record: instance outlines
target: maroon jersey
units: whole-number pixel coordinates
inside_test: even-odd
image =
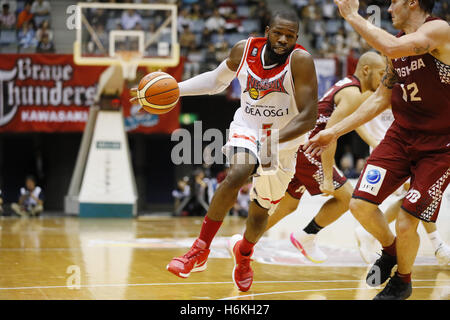
[[[356,76],[352,75],[344,78],[333,85],[321,98],[318,103],[318,117],[315,128],[310,132],[309,138],[311,138],[326,127],[328,120],[335,109],[336,105],[334,99],[336,94],[341,90],[345,88],[353,86],[358,87],[361,92],[361,87],[359,79]]]
[[[450,65],[445,64],[428,53],[426,54],[392,59],[392,63],[398,77],[399,81],[393,88],[391,101],[393,114],[397,124],[406,129],[431,133],[434,134],[450,134],[450,123],[449,119],[450,109]],[[425,23],[439,18],[428,17]],[[396,36],[400,37],[405,34],[402,32]]]

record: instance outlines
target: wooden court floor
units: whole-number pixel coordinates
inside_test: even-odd
[[[255,253],[255,261],[252,265],[255,273],[254,282],[250,292],[243,293],[234,288],[231,277],[233,265],[225,247],[227,237],[242,232],[245,220],[228,216],[212,245],[212,250],[206,271],[192,274],[188,279],[181,279],[166,271],[166,265],[174,257],[184,253],[198,234],[203,218],[186,218],[154,217],[138,219],[84,219],[72,217],[19,218],[5,217],[0,219],[0,299],[133,299],[170,300],[185,299],[189,300],[204,299],[272,299],[285,300],[326,299],[349,300],[372,299],[380,289],[367,287],[364,282],[367,267],[362,261],[355,250],[324,246],[331,262],[317,265],[303,259],[284,236],[264,236]],[[436,265],[432,257],[421,257],[414,269],[412,299],[431,300],[450,300],[450,268]]]

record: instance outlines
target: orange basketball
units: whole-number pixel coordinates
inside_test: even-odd
[[[154,114],[163,114],[168,112],[174,108],[179,99],[179,89],[177,81],[170,75],[164,72],[153,72],[143,77],[140,82],[138,87],[137,94],[138,100],[142,107],[148,112]]]

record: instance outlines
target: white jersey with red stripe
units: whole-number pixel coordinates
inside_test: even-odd
[[[238,69],[237,75],[241,88],[241,105],[234,115],[233,124],[242,127],[246,127],[257,133],[256,140],[260,139],[259,134],[265,129],[280,129],[287,125],[298,113],[296,102],[294,96],[294,87],[291,69],[291,58],[294,51],[301,50],[306,51],[302,46],[296,45],[293,51],[283,64],[266,65],[264,61],[264,55],[266,48],[267,38],[249,38],[246,43],[244,54]],[[284,148],[300,144],[305,137],[302,136],[282,144],[279,148]]]
[[[389,107],[377,116],[365,124],[365,127],[378,143],[384,138],[385,134],[393,122],[394,118],[392,110]]]
[[[294,88],[291,67],[292,52],[283,64],[267,66],[263,60],[267,38],[249,38],[246,43],[244,54],[237,72],[237,77],[241,86],[241,106],[236,112],[230,127],[229,138],[223,150],[229,160],[232,156],[235,148],[246,148],[257,157],[260,163],[258,151],[258,143],[265,130],[280,129],[287,125],[298,112],[294,96]],[[296,157],[297,151],[305,135],[279,145],[278,154],[278,161],[275,171],[268,175],[263,172],[262,167],[258,166],[256,173],[253,177],[252,188],[250,194],[251,201],[257,201],[259,205],[267,209],[269,215],[275,211],[285,192],[295,172]],[[300,45],[296,45],[294,50],[305,50]]]

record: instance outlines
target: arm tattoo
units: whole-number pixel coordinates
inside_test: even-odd
[[[413,49],[416,55],[424,54],[428,52],[430,47],[430,44],[429,46],[428,44],[426,48],[422,47],[414,47]]]
[[[394,70],[390,60],[386,57],[386,71],[384,76],[382,79],[382,84],[387,88],[391,90],[398,81],[398,78],[396,73],[395,70]]]

